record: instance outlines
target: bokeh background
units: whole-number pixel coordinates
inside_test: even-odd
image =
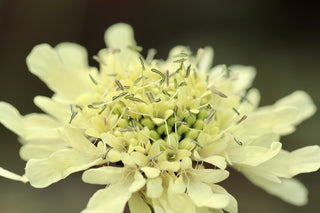
[[[252,65],[257,68],[258,73],[254,86],[260,89],[262,96],[262,105],[269,104],[297,89],[305,90],[312,96],[317,106],[320,107],[320,16],[316,5],[312,1],[248,0],[239,1],[233,0],[220,1],[212,0],[185,1],[117,0],[0,0],[0,100],[9,102],[18,108],[22,114],[39,111],[32,102],[34,96],[52,94],[40,80],[28,72],[24,60],[34,45],[45,42],[54,45],[64,41],[75,42],[85,46],[91,57],[104,47],[103,35],[106,28],[115,22],[126,22],[134,26],[136,41],[145,49],[154,48],[158,50],[157,58],[166,58],[170,48],[179,44],[188,45],[192,50],[209,45],[215,48],[214,64],[237,64]],[[100,187],[82,183],[80,174],[75,174],[64,180],[45,189],[36,189],[28,185],[0,178],[0,213],[32,213],[77,212],[84,209],[90,196]],[[299,175],[298,179],[302,180],[309,189],[309,204],[303,207],[295,207],[267,194],[247,181],[243,176],[232,170],[231,176],[224,184],[228,191],[238,199],[240,213],[292,213],[299,212],[312,213],[319,212],[320,204],[320,171],[310,174]],[[20,146],[14,134],[0,125],[0,165],[22,175],[25,163],[19,158],[18,150]],[[315,116],[300,125],[295,133],[282,139],[285,149],[292,150],[302,146],[320,144],[319,138],[320,115],[319,111]],[[98,66],[90,57],[90,65]]]

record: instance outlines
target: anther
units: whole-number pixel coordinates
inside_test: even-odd
[[[125,88],[124,87],[118,79],[115,79],[115,82],[119,88],[119,89],[124,90]]]
[[[149,160],[152,160],[158,157],[164,153],[164,151],[161,151],[157,154],[149,157]]]
[[[234,136],[234,140],[238,145],[242,146],[244,144],[236,138]]]
[[[243,115],[240,120],[239,120],[234,124],[238,125],[239,124],[247,118],[247,115]]]
[[[72,121],[78,113],[78,111],[74,111],[73,106],[74,105],[70,105],[71,115],[69,122],[70,125]]]
[[[96,85],[99,84],[97,82],[89,72],[89,76],[92,82]]]
[[[227,98],[228,96],[220,91],[219,91],[215,89],[211,89],[212,93],[216,94],[223,98]]]
[[[140,55],[139,58],[143,71],[144,69],[145,71],[145,67],[143,59]]]
[[[112,101],[116,100],[116,99],[121,97],[129,93],[127,92],[123,92],[119,94],[120,95],[114,96],[112,97]]]
[[[237,109],[233,107],[234,108],[232,108],[235,113],[236,111],[237,116],[238,115],[239,117],[240,113]]]
[[[211,120],[215,114],[216,112],[217,111],[213,109],[205,120],[204,122],[206,123],[204,124],[208,124]]]

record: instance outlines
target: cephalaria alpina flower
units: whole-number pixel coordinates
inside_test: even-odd
[[[296,174],[317,171],[320,166],[320,146],[310,146],[291,152],[283,150],[279,141],[281,136],[294,132],[295,126],[315,113],[316,108],[309,96],[304,91],[297,91],[270,106],[258,107],[260,98],[258,89],[250,88],[255,75],[255,68],[241,65],[231,66],[219,65],[211,68],[213,50],[209,47],[199,49],[194,56],[187,47],[179,46],[172,49],[167,60],[154,60],[155,50],[150,50],[146,58],[138,54],[141,49],[135,42],[132,29],[129,25],[120,23],[112,26],[106,31],[105,40],[108,48],[102,50],[93,58],[100,63],[99,69],[88,66],[86,49],[76,44],[70,43],[62,43],[53,48],[47,44],[40,44],[33,49],[27,58],[27,64],[30,71],[41,79],[55,93],[51,98],[40,96],[35,97],[34,102],[44,113],[34,113],[22,116],[11,104],[0,102],[0,120],[3,125],[18,135],[22,144],[19,156],[27,162],[24,176],[19,176],[0,167],[0,176],[29,183],[36,188],[46,187],[78,171],[84,171],[82,178],[86,183],[107,185],[107,187],[96,192],[89,201],[84,213],[122,212],[127,202],[132,213],[186,212],[191,213],[224,212],[237,213],[237,201],[218,183],[228,178],[227,165],[241,172],[256,185],[290,203],[301,206],[307,202],[307,190],[300,182],[293,178]]]

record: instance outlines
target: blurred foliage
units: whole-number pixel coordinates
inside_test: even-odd
[[[100,49],[104,47],[103,34],[106,28],[115,22],[127,22],[135,28],[136,39],[145,49],[154,48],[158,50],[158,57],[165,58],[171,47],[180,44],[187,45],[193,50],[208,45],[213,46],[215,50],[215,64],[237,64],[252,65],[257,68],[258,73],[254,86],[260,89],[262,96],[262,105],[269,104],[297,89],[305,90],[312,96],[317,106],[320,106],[319,79],[320,40],[319,13],[316,5],[309,1],[246,0],[242,1],[231,0],[227,1],[203,0],[198,1],[186,0],[182,1],[114,0],[57,0],[53,1],[33,0],[24,1],[14,0],[0,0],[0,100],[9,102],[18,108],[22,114],[39,111],[31,102],[35,95],[52,95],[48,88],[34,76],[29,73],[24,60],[34,45],[45,42],[54,45],[64,41],[78,42],[88,48],[91,65],[98,66],[91,58]],[[76,174],[45,189],[35,189],[27,185],[0,178],[0,212],[20,213],[49,212],[78,212],[84,208],[89,198],[99,187],[82,183],[80,174]],[[267,194],[251,184],[235,171],[232,171],[231,177],[222,184],[238,199],[240,213],[272,213],[316,212],[320,206],[318,201],[320,195],[319,172],[298,176],[309,189],[309,205],[302,207],[295,207]],[[285,148],[291,150],[307,145],[320,144],[318,131],[320,124],[320,117],[318,113],[300,126],[294,134],[281,138]],[[0,165],[21,174],[23,173],[24,163],[19,157],[18,151],[20,146],[14,134],[1,126]]]

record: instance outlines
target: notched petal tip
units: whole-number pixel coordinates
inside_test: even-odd
[[[135,46],[136,44],[134,37],[134,33],[133,29],[129,24],[123,23],[118,23],[109,27],[106,31],[104,36],[105,42],[107,47],[116,48],[121,48],[119,49],[125,48],[129,46]]]

